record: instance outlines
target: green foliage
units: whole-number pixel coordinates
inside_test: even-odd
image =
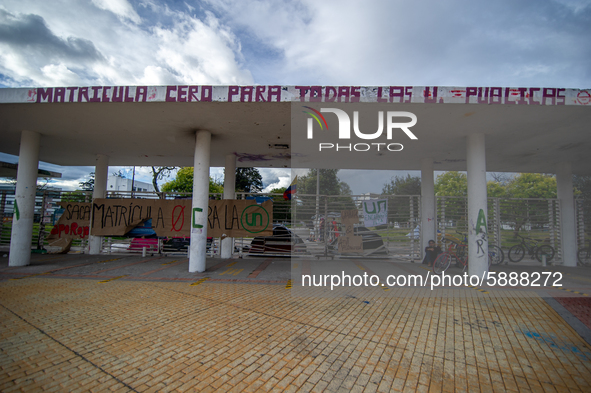
[[[92,191],[94,190],[95,176],[95,172],[91,172],[89,175],[89,179],[83,182],[81,182],[79,183],[79,187],[83,190],[88,191]]]
[[[435,194],[438,196],[467,196],[467,178],[466,174],[455,171],[449,171],[437,176],[435,183]]]
[[[350,187],[345,183],[340,181],[337,175],[339,169],[319,169],[320,177],[320,195],[342,195],[342,188],[346,191],[350,191]],[[305,175],[298,177],[298,194],[317,194],[317,169],[312,169]],[[341,185],[342,182],[345,185]]]
[[[582,199],[582,204],[583,214],[585,218],[584,222],[585,228],[585,233],[590,234],[591,232],[591,176],[587,175],[574,175],[573,178],[573,184],[575,188],[575,194],[578,198]]]
[[[283,194],[287,188],[288,187],[282,187],[278,188],[275,188],[270,190],[269,193],[272,194]]]
[[[505,187],[501,184],[495,181],[488,181],[487,184],[487,196],[490,197],[505,197],[507,193],[506,187]]]
[[[193,167],[184,167],[179,169],[174,179],[166,183],[162,187],[162,192],[183,192],[192,193],[193,189],[193,183],[194,171]],[[210,177],[209,180],[209,193],[223,193],[223,186],[220,182],[215,180]]]
[[[236,168],[236,191],[249,192],[256,193],[261,192],[263,188],[262,177],[259,172],[257,168]]]
[[[273,202],[273,221],[285,221],[290,219],[291,205],[291,200],[284,200],[283,195],[287,187],[282,187],[278,188],[274,188],[269,191],[270,194],[281,194],[272,196]]]
[[[173,166],[169,167],[170,166],[151,166],[152,178],[152,184],[156,193],[158,193],[160,198],[164,198],[164,193],[160,192],[160,189],[158,183],[159,180],[163,180],[164,178],[168,178],[171,174],[177,167]]]
[[[60,197],[61,201],[66,202],[88,202],[92,199],[92,195],[90,193],[79,190],[74,191],[70,192],[65,192],[61,193]]]
[[[487,182],[487,191],[488,197],[532,198],[556,198],[556,180],[553,176],[531,173],[523,173],[514,177],[508,181],[506,186],[496,181],[491,181]],[[467,176],[463,173],[453,171],[449,171],[437,177],[435,184],[435,193],[439,196],[467,196]]]
[[[411,177],[409,173],[406,178],[401,176],[397,176],[388,183],[384,184],[382,191],[382,195],[421,195],[421,177]]]
[[[557,198],[557,185],[555,177],[552,176],[534,173],[521,173],[509,181],[507,185],[507,195],[513,198]]]

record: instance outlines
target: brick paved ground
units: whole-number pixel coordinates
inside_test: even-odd
[[[55,267],[49,262],[26,268],[3,268],[4,280],[0,282],[0,391],[127,391],[150,392],[173,391],[413,391],[591,391],[591,349],[571,327],[540,297],[519,298],[480,293],[468,288],[466,297],[306,298],[292,296],[285,279],[273,280],[264,272],[279,264],[268,260],[208,262],[209,274],[174,274],[187,266],[173,259],[134,258],[104,263],[104,257],[70,259]]]
[[[585,297],[556,297],[555,299],[590,329],[591,329],[591,298]]]

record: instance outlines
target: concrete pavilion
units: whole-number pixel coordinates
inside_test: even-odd
[[[178,86],[106,86],[0,89],[0,152],[19,155],[16,196],[21,217],[13,223],[9,266],[29,265],[37,166],[40,160],[63,166],[96,165],[94,198],[105,197],[108,165],[164,165],[191,166],[195,167],[193,207],[207,204],[209,166],[225,166],[227,175],[234,173],[236,167],[291,167],[292,141],[305,135],[305,130],[292,130],[292,105],[299,110],[306,105],[327,106],[355,102],[386,106],[389,110],[414,113],[418,121],[411,129],[418,140],[404,139],[404,150],[391,154],[370,150],[362,156],[341,152],[327,152],[329,159],[323,165],[299,154],[297,166],[351,169],[377,169],[422,170],[421,226],[423,242],[435,236],[434,170],[468,171],[468,222],[477,223],[480,209],[486,210],[486,171],[556,173],[561,207],[562,246],[565,266],[576,266],[575,214],[571,174],[591,174],[591,132],[591,89],[540,88],[386,86],[381,87],[331,86]],[[189,271],[205,270],[206,233],[192,233]],[[485,258],[477,258],[477,247],[470,247],[470,274],[480,274],[487,269]],[[223,198],[235,198],[234,178],[226,175]],[[100,238],[91,235],[90,253],[100,253]],[[478,234],[470,227],[469,244],[476,244]],[[227,241],[222,246],[222,257],[229,257],[231,250]]]

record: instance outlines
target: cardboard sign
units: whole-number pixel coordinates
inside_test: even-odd
[[[198,227],[199,223],[194,223],[197,211],[203,211],[199,208],[193,209],[191,199],[174,200],[117,199],[96,199],[91,203],[60,202],[65,211],[51,233],[50,238],[87,238],[90,233],[97,236],[123,236],[133,228],[151,218],[153,228],[158,237],[189,237],[192,227]],[[259,205],[253,200],[208,200],[207,216],[207,235],[211,237],[248,237],[272,235],[272,200]],[[90,223],[91,209],[93,219]]]
[[[66,239],[70,240],[75,239],[87,239],[89,235],[90,221],[90,213],[91,203],[65,202],[60,202],[59,205],[64,208],[64,212],[58,221],[58,222],[52,229],[47,239]]]
[[[194,222],[203,209],[198,207],[193,208],[191,199],[177,200],[113,199],[96,199],[93,203],[93,213],[92,234],[103,236],[120,236],[147,219],[152,218],[152,226],[158,237],[189,237],[192,228],[202,227],[204,223]],[[272,201],[267,201],[258,206],[254,200],[209,200],[207,214],[207,235],[211,237],[240,237],[267,236],[272,235]]]
[[[342,210],[341,213],[341,222],[345,227],[345,232],[344,236],[339,236],[338,241],[338,250],[340,253],[363,252],[362,236],[354,236],[354,224],[359,223],[359,215],[358,210]]]

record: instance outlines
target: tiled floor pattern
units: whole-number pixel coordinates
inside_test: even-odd
[[[591,391],[591,348],[540,298],[495,297],[491,294],[459,298],[293,298],[285,285],[228,284],[206,281],[192,286],[186,282],[157,282],[116,280],[100,284],[95,280],[64,279],[36,276],[18,280],[7,280],[0,283],[0,391],[126,391],[149,392],[178,391],[315,391],[371,392],[408,391]]]
[[[591,298],[586,297],[572,296],[570,297],[555,297],[556,300],[561,304],[591,330]]]

